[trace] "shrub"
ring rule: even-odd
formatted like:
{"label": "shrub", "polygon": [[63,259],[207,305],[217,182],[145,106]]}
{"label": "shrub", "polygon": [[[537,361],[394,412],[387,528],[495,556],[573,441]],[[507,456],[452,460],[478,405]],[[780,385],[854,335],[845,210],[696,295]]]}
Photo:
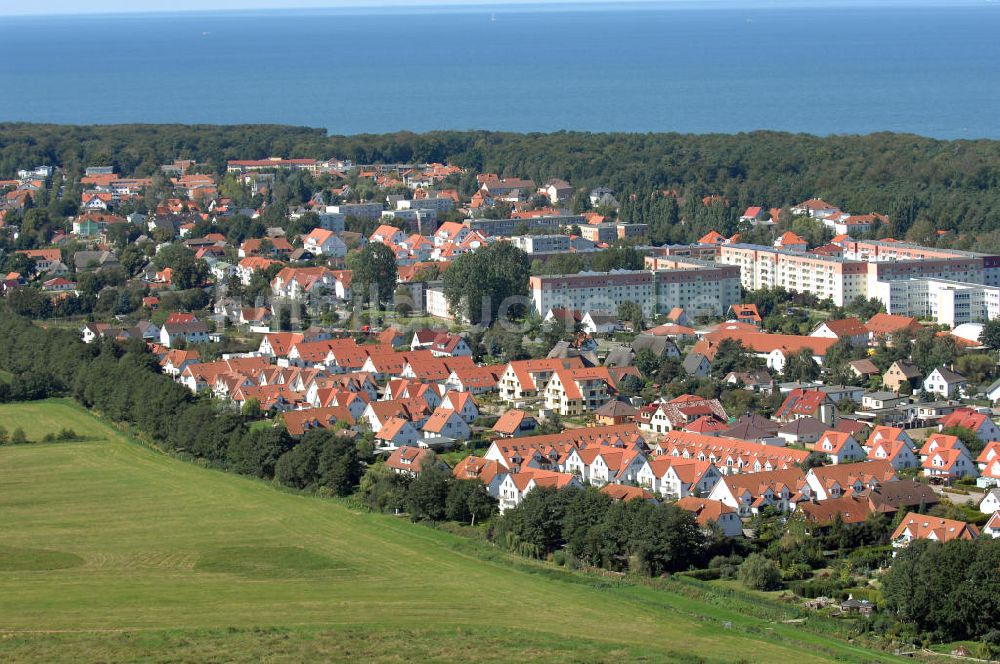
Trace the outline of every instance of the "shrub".
{"label": "shrub", "polygon": [[740,566],[738,574],[739,579],[746,587],[756,590],[766,591],[779,589],[782,584],[781,571],[774,561],[758,553],[754,553],[747,557]]}

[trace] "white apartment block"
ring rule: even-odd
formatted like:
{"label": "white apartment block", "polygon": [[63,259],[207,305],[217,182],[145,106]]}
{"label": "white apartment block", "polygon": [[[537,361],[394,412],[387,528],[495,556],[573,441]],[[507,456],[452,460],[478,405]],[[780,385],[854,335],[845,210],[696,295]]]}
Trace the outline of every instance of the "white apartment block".
{"label": "white apartment block", "polygon": [[1000,316],[1000,287],[939,279],[910,279],[905,280],[877,282],[871,295],[885,304],[888,313],[923,318],[929,318],[951,327],[966,323],[982,322]]}
{"label": "white apartment block", "polygon": [[382,203],[378,202],[372,203],[355,203],[330,206],[327,207],[327,212],[331,212],[355,218],[376,220],[380,219],[383,209]]}
{"label": "white apartment block", "polygon": [[532,276],[529,281],[533,306],[541,316],[551,309],[562,308],[584,311],[616,311],[626,300],[639,304],[647,316],[668,312],[675,307],[682,307],[692,316],[704,315],[723,316],[732,304],[740,302],[739,275],[736,270],[698,265],[694,267],[678,267],[673,269],[596,272],[585,272],[573,275]]}
{"label": "white apartment block", "polygon": [[428,282],[424,293],[425,301],[425,309],[427,314],[434,317],[446,319],[453,319],[454,317],[450,309],[447,299],[444,294],[443,282],[438,281],[434,282]]}
{"label": "white apartment block", "polygon": [[570,236],[554,234],[555,235],[534,235],[514,236],[509,239],[511,243],[524,251],[528,254],[545,253],[558,253],[570,251]]}
{"label": "white apartment block", "polygon": [[1000,257],[953,250],[933,249],[899,242],[859,241],[844,243],[844,257],[834,257],[745,244],[724,245],[719,248],[718,262],[739,267],[741,283],[747,290],[781,287],[794,292],[808,292],[842,307],[858,297],[875,298],[883,302],[890,313],[932,318],[939,323],[953,325],[984,320],[1000,314],[1000,297],[994,287],[1000,287]]}
{"label": "white apartment block", "polygon": [[450,198],[444,196],[439,198],[428,198],[409,200],[405,199],[397,201],[396,206],[397,210],[432,210],[436,212],[443,212],[451,210],[454,206],[454,201]]}

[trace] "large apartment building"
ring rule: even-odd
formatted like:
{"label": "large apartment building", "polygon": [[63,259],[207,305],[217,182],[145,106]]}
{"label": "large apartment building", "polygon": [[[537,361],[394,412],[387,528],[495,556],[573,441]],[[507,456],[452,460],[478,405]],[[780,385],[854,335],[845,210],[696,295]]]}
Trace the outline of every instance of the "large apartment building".
{"label": "large apartment building", "polygon": [[626,270],[607,272],[587,272],[571,275],[535,276],[530,278],[529,285],[534,308],[542,316],[551,309],[563,308],[584,311],[614,311],[627,300],[639,304],[647,316],[668,312],[675,307],[682,307],[691,315],[723,316],[732,304],[740,302],[740,274],[736,269],[690,260],[682,263],[675,260],[659,269],[647,270]]}
{"label": "large apartment building", "polygon": [[1000,287],[941,279],[905,279],[893,281],[879,281],[870,296],[884,303],[888,313],[921,318],[930,318],[938,323],[954,327],[963,323],[980,322],[1000,316]]}
{"label": "large apartment building", "polygon": [[579,215],[549,215],[523,218],[499,219],[487,219],[483,218],[467,219],[463,222],[470,230],[478,232],[484,236],[512,236],[521,225],[530,231],[542,230],[551,231],[558,233],[562,228],[576,225],[581,226],[586,225],[585,219]]}
{"label": "large apartment building", "polygon": [[831,256],[742,243],[719,246],[719,263],[740,267],[741,285],[750,290],[779,287],[796,292],[809,292],[843,306],[858,297],[875,298],[883,302],[890,313],[932,318],[939,322],[951,325],[982,320],[995,316],[1000,303],[992,304],[997,297],[992,287],[1000,287],[1000,257],[963,251],[929,248],[907,243],[883,241],[850,241],[843,243],[843,257]]}

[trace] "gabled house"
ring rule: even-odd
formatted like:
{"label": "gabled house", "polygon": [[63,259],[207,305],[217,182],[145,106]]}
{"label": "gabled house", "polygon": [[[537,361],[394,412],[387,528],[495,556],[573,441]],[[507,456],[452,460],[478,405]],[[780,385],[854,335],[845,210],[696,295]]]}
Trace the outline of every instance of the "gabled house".
{"label": "gabled house", "polygon": [[491,429],[501,437],[510,438],[532,434],[538,426],[538,422],[536,418],[529,414],[521,410],[515,409],[510,409],[500,416]]}
{"label": "gabled house", "polygon": [[401,446],[411,445],[417,445],[420,439],[420,434],[412,424],[406,419],[399,417],[391,417],[385,422],[381,428],[375,435],[376,445],[378,449],[394,449]]}
{"label": "gabled house", "polygon": [[736,510],[720,501],[688,496],[678,500],[675,504],[678,508],[693,513],[698,524],[702,529],[709,531],[717,528],[725,537],[742,537],[742,523]]}
{"label": "gabled house", "polygon": [[425,438],[445,438],[457,441],[468,440],[471,434],[471,430],[466,422],[456,411],[440,406],[431,415],[424,424],[422,428]]}
{"label": "gabled house", "polygon": [[501,513],[511,508],[516,507],[531,490],[538,487],[550,487],[559,489],[569,487],[581,488],[584,486],[574,474],[542,470],[528,470],[522,472],[506,474],[500,484],[499,491],[499,509]]}
{"label": "gabled house", "polygon": [[884,313],[877,313],[868,320],[865,325],[869,332],[870,340],[873,343],[883,340],[891,341],[891,336],[896,333],[904,331],[911,332],[915,332],[919,330],[921,326],[915,318],[907,316],[896,315]]}
{"label": "gabled house", "polygon": [[981,472],[981,477],[980,481],[981,485],[990,486],[995,486],[1000,485],[1000,442],[996,441],[990,441],[984,448],[977,458],[976,461]]}
{"label": "gabled house", "polygon": [[838,431],[826,431],[812,447],[813,451],[827,455],[833,464],[841,464],[864,459],[866,455],[864,450],[854,437],[847,433]]}
{"label": "gabled house", "polygon": [[523,360],[510,362],[505,369],[500,378],[498,385],[501,398],[507,401],[513,401],[530,397],[538,396],[545,387],[555,371],[561,369],[580,368],[584,366],[583,361],[577,356],[568,358]]}
{"label": "gabled house", "polygon": [[968,449],[956,436],[936,433],[929,436],[920,450],[920,454],[925,476],[941,479],[948,481],[965,477],[978,477],[979,471],[972,459]]}
{"label": "gabled house", "polygon": [[160,329],[160,336],[159,341],[161,345],[170,348],[176,347],[182,341],[188,344],[205,343],[209,341],[208,329],[206,324],[196,319],[184,322],[172,322],[168,320]]}
{"label": "gabled house", "polygon": [[881,426],[875,428],[871,433],[867,442],[867,459],[872,460],[882,460],[887,461],[897,470],[919,466],[920,460],[915,453],[913,441],[903,429]]}
{"label": "gabled house", "polygon": [[945,367],[938,367],[931,372],[924,380],[923,385],[923,390],[928,393],[937,394],[947,399],[958,397],[964,395],[968,388],[968,382],[966,378],[955,372]]}
{"label": "gabled house", "polygon": [[814,445],[830,427],[811,416],[806,416],[784,423],[777,431],[777,436],[789,444],[794,445],[809,446]]}
{"label": "gabled house", "polygon": [[717,483],[722,479],[723,475],[713,462],[667,455],[662,455],[652,459],[649,463],[649,475],[643,474],[638,479],[639,484],[648,488],[668,499],[678,499],[693,495],[703,497],[709,495]]}
{"label": "gabled house", "polygon": [[859,347],[868,345],[869,331],[858,318],[845,318],[847,319],[827,320],[822,322],[811,332],[809,336],[821,338],[829,338],[839,340],[845,340],[853,346]]}
{"label": "gabled house", "polygon": [[455,465],[452,474],[456,480],[479,480],[485,485],[489,495],[495,498],[499,497],[501,483],[508,473],[507,469],[495,461],[470,455]]}
{"label": "gabled house", "polygon": [[1000,510],[1000,488],[995,488],[986,492],[986,493],[983,499],[979,504],[979,509],[981,513],[991,515]]}
{"label": "gabled house", "polygon": [[453,410],[458,413],[466,423],[471,424],[479,415],[479,410],[475,400],[470,392],[446,392],[440,403],[441,407]]}
{"label": "gabled house", "polygon": [[310,233],[303,237],[303,248],[311,254],[315,256],[326,256],[334,258],[343,258],[347,252],[347,246],[334,232],[320,228],[312,230]]}
{"label": "gabled house", "polygon": [[919,387],[922,375],[919,369],[913,364],[904,360],[898,360],[889,366],[882,378],[883,387],[896,393],[900,392],[904,385],[908,386],[911,390],[914,388]]}
{"label": "gabled house", "polygon": [[774,418],[780,422],[789,422],[804,417],[812,417],[829,426],[836,424],[836,405],[827,393],[818,389],[797,388],[790,391],[788,395],[776,412]]}
{"label": "gabled house", "polygon": [[858,494],[865,490],[877,489],[882,485],[896,480],[896,472],[887,461],[865,461],[857,463],[849,463],[811,468],[806,476],[806,480],[815,499],[821,501],[846,495]]}
{"label": "gabled house", "polygon": [[609,446],[594,446],[585,448],[575,448],[568,451],[561,463],[564,470],[580,478],[582,482],[597,486],[603,486],[607,484],[636,484],[639,476],[643,474],[648,462],[642,453],[635,449],[625,449]]}
{"label": "gabled house", "polygon": [[397,474],[415,477],[421,473],[425,463],[429,462],[433,457],[433,453],[428,449],[410,446],[402,446],[394,450],[385,461],[385,466]]}
{"label": "gabled house", "polygon": [[1000,440],[1000,429],[987,413],[974,411],[968,408],[958,408],[951,413],[944,416],[939,422],[939,431],[953,427],[958,427],[970,430],[981,441],[986,442]]}
{"label": "gabled house", "polygon": [[892,545],[896,548],[901,548],[906,546],[915,539],[926,539],[939,542],[946,542],[956,540],[975,540],[979,535],[978,528],[974,525],[961,521],[929,516],[911,512],[906,515],[891,536]]}
{"label": "gabled house", "polygon": [[776,470],[742,474],[726,475],[717,483],[708,496],[709,500],[716,500],[736,510],[741,517],[748,517],[757,513],[765,507],[771,507],[781,512],[787,512],[794,508],[795,503],[809,499],[810,491],[805,475],[798,467],[785,470]]}
{"label": "gabled house", "polygon": [[756,304],[748,303],[750,304],[733,304],[730,308],[730,314],[733,320],[742,323],[748,324],[759,328],[762,324],[762,318],[759,312]]}

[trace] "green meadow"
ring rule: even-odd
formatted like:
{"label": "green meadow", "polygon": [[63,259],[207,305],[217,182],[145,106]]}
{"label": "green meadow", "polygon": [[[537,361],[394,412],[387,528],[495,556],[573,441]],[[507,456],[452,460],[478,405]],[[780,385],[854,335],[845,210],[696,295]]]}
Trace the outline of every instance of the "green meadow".
{"label": "green meadow", "polygon": [[10,431],[20,426],[32,441],[68,426],[85,441],[0,446],[0,661],[148,662],[231,661],[644,661],[767,662],[889,661],[893,658],[794,626],[740,613],[720,603],[562,570],[509,557],[482,543],[392,517],[359,512],[340,502],[280,490],[265,483],[179,461],[135,443],[69,401],[0,405],[0,423]]}

